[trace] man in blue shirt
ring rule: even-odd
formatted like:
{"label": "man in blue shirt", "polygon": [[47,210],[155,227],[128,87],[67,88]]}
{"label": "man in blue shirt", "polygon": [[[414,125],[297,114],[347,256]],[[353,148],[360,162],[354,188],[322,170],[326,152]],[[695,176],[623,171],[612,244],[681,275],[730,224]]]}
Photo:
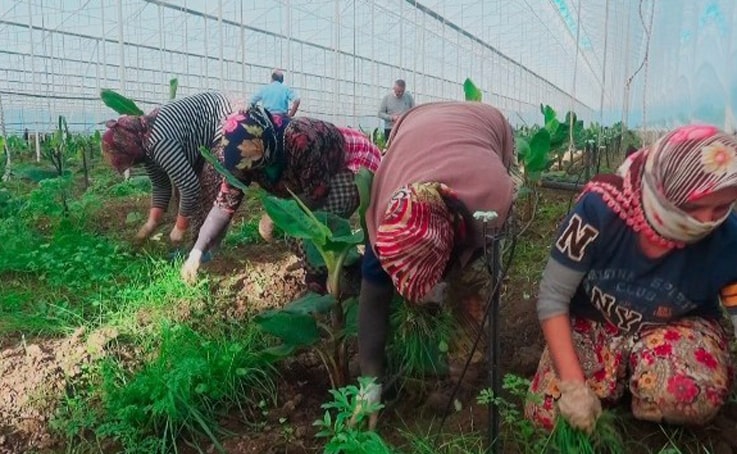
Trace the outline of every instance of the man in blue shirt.
{"label": "man in blue shirt", "polygon": [[294,90],[283,84],[284,76],[281,70],[275,69],[271,75],[271,83],[262,87],[251,99],[251,103],[255,104],[260,102],[264,108],[273,114],[280,115],[285,115],[292,117],[295,115],[300,104],[300,98]]}

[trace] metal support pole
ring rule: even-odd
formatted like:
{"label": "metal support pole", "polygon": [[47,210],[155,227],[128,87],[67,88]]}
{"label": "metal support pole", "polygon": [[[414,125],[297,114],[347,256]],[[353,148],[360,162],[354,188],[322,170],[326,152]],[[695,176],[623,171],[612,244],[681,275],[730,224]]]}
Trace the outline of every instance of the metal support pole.
{"label": "metal support pole", "polygon": [[[499,398],[501,391],[500,354],[499,320],[500,290],[499,280],[500,276],[500,251],[498,237],[494,236],[491,239],[491,278],[493,293],[491,299],[491,309],[486,320],[487,326],[487,358],[489,370],[489,380],[494,396]],[[488,448],[487,452],[494,453],[503,452],[500,436],[500,424],[499,411],[497,405],[491,403],[488,408],[489,415]]]}
{"label": "metal support pole", "polygon": [[[499,241],[502,235],[497,232],[489,232],[489,223],[498,219],[498,214],[492,210],[487,212],[475,212],[473,217],[483,222],[484,254],[490,274],[491,287],[493,291],[488,302],[490,306],[486,308],[487,350],[488,378],[494,399],[498,398],[501,392],[499,323],[500,288],[501,270]],[[498,406],[492,401],[488,407],[488,415],[489,425],[486,452],[494,454],[503,452],[500,436],[500,422]]]}

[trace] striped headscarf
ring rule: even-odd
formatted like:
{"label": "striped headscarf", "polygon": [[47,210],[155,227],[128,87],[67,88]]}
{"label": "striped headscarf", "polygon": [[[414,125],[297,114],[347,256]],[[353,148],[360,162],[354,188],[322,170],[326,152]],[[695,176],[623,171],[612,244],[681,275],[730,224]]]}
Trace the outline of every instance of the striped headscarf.
{"label": "striped headscarf", "polygon": [[375,248],[381,265],[390,276],[398,292],[410,302],[418,302],[441,280],[451,256],[456,239],[456,231],[460,229],[461,235],[465,229],[458,216],[449,209],[444,198],[455,197],[452,191],[444,184],[432,182],[411,184],[402,188],[395,192],[390,201],[377,231]]}
{"label": "striped headscarf", "polygon": [[628,157],[618,171],[622,184],[613,184],[611,179],[594,179],[584,189],[583,193],[590,192],[600,193],[609,206],[635,231],[644,233],[650,241],[668,248],[681,248],[705,237],[725,221],[731,209],[719,220],[704,222],[695,219],[681,208],[684,204],[695,201],[722,189],[737,187],[737,139],[710,125],[691,125],[678,128],[665,135],[650,147],[639,150]]}

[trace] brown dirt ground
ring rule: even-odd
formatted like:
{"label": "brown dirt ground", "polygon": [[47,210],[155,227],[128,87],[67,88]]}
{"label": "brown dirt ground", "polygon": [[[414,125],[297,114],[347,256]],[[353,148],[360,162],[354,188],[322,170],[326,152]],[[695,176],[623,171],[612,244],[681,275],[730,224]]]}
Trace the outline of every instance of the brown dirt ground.
{"label": "brown dirt ground", "polygon": [[[83,364],[104,354],[103,346],[117,335],[113,332],[85,333],[81,330],[63,339],[4,339],[0,360],[0,453],[26,452],[31,449],[42,452],[62,452],[66,448],[50,435],[47,426],[56,399]],[[322,416],[321,404],[328,400],[329,381],[323,367],[312,354],[303,353],[280,364],[277,407],[268,410],[258,425],[246,424],[235,416],[222,418],[222,426],[234,434],[222,442],[228,453],[312,453],[322,451],[322,442],[314,438],[316,428],[311,424]],[[303,291],[302,272],[287,270],[296,260],[282,244],[237,246],[224,251],[202,268],[212,281],[213,291],[230,303],[221,309],[224,317],[240,318],[248,313],[288,302]],[[502,372],[531,377],[535,370],[543,344],[534,309],[537,280],[529,277],[521,279],[513,268],[502,289],[501,328]],[[382,413],[378,429],[386,439],[399,444],[405,443],[401,431],[411,430],[427,433],[428,428],[437,426],[440,414],[421,398],[408,393]],[[680,452],[706,452],[700,446],[706,446],[713,453],[737,453],[737,404],[728,404],[710,427],[677,432]],[[485,432],[487,423],[487,409],[473,403],[473,398],[486,384],[482,373],[464,393],[464,409],[450,415],[445,425],[446,431],[454,433]],[[665,432],[658,425],[634,421],[625,417],[622,430],[628,440],[639,440],[646,448],[633,448],[632,452],[658,452],[669,443]],[[125,225],[125,217],[131,209],[144,213],[147,200],[142,198],[108,211],[97,223],[99,233],[132,236],[137,226]],[[551,221],[548,225],[533,225],[522,240],[537,242],[547,248],[556,225]],[[572,193],[544,190],[541,202],[568,201]],[[507,444],[503,452],[517,452],[513,444]],[[189,447],[181,446],[180,452],[194,452]],[[215,452],[213,446],[204,445],[206,452]]]}

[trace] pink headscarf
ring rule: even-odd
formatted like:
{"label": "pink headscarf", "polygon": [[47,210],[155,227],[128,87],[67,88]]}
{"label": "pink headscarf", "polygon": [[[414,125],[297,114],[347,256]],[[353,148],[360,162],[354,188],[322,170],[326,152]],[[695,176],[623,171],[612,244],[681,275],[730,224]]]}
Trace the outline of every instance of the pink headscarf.
{"label": "pink headscarf", "polygon": [[102,137],[102,149],[111,164],[117,171],[121,172],[142,161],[145,154],[145,143],[158,110],[157,109],[150,114],[143,116],[133,116],[125,115],[116,120],[109,120],[106,124],[107,129]]}
{"label": "pink headscarf", "polygon": [[725,221],[731,210],[718,220],[706,222],[699,221],[681,209],[683,205],[723,189],[737,187],[737,139],[710,125],[691,125],[678,128],[665,135],[649,148],[641,149],[627,158],[618,171],[618,175],[599,176],[587,184],[582,193],[593,192],[601,194],[606,203],[634,230],[645,234],[650,241],[668,248],[681,248],[705,237]]}

